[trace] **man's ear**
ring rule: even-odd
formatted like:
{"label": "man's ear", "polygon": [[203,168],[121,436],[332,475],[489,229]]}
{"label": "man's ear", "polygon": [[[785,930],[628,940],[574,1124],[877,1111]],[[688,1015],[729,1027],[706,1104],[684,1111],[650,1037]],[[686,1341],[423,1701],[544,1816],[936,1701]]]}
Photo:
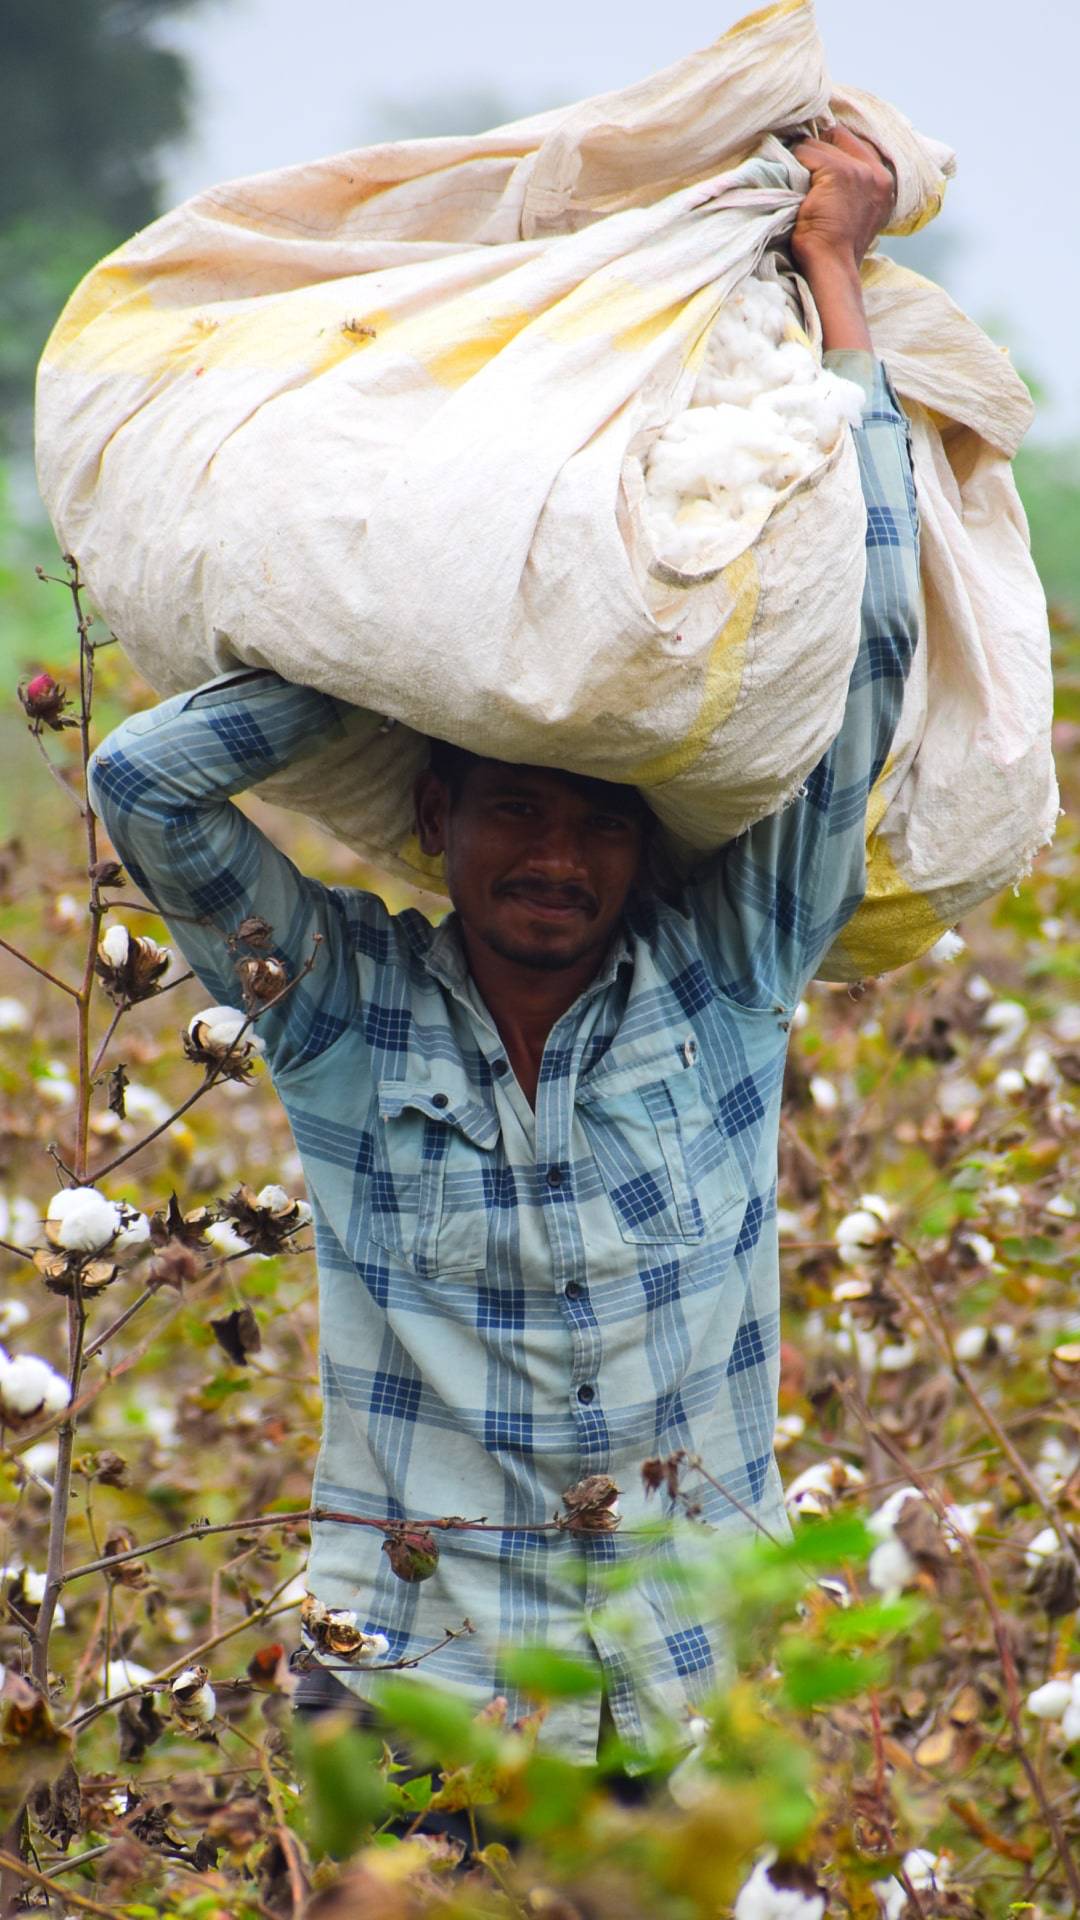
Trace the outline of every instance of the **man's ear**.
{"label": "man's ear", "polygon": [[446,827],[451,804],[448,786],[428,767],[418,775],[413,789],[416,829],[421,848],[425,855],[437,856],[446,851]]}

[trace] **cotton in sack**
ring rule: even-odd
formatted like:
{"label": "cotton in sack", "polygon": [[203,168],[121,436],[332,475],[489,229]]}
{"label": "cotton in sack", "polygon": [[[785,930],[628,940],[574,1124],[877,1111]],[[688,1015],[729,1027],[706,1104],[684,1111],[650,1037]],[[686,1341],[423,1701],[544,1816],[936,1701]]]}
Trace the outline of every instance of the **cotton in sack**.
{"label": "cotton in sack", "polygon": [[[268,795],[301,808],[384,867],[434,881],[410,835],[409,788],[431,732],[505,759],[560,765],[639,785],[682,849],[705,853],[790,797],[836,732],[857,641],[864,518],[842,384],[820,370],[808,295],[780,252],[808,178],[773,135],[837,115],[884,150],[898,172],[898,232],[936,213],[952,159],[883,102],[830,89],[809,3],[786,0],[641,85],[473,139],[400,143],[213,189],[156,223],[94,271],[72,299],[44,355],[39,388],[39,479],[63,545],[75,552],[106,618],[156,687],[170,692],[240,663],[265,664],[360,706],[351,741],[266,783]],[[1024,388],[998,352],[932,285],[872,257],[864,269],[874,339],[910,412],[923,534],[927,629],[895,748],[870,809],[869,897],[826,965],[840,978],[910,959],[986,893],[1012,879],[1050,830],[1057,803],[1048,748],[1049,684],[1046,618],[1008,465],[1031,411]]]}

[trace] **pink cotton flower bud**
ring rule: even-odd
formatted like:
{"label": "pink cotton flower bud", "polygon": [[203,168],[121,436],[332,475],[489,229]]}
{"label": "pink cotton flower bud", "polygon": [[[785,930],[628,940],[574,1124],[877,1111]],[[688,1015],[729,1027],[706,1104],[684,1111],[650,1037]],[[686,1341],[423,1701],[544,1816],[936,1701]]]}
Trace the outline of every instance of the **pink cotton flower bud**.
{"label": "pink cotton flower bud", "polygon": [[72,717],[63,717],[68,701],[66,692],[48,672],[42,671],[18,688],[18,697],[35,730],[45,727],[58,731],[76,723]]}
{"label": "pink cotton flower bud", "polygon": [[411,1527],[388,1535],[383,1541],[383,1551],[387,1554],[393,1573],[406,1583],[419,1583],[432,1576],[438,1564],[439,1550],[432,1533],[425,1528]]}

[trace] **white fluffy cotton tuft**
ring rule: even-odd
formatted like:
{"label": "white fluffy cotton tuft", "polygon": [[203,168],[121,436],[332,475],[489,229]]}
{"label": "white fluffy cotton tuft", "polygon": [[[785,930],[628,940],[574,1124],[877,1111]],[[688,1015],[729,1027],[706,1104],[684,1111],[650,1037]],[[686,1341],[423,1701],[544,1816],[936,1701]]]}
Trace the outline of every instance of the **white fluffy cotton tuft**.
{"label": "white fluffy cotton tuft", "polygon": [[691,575],[710,571],[754,539],[781,497],[811,475],[833,451],[848,424],[860,421],[863,395],[856,385],[821,367],[806,338],[799,336],[785,292],[776,280],[751,277],[727,300],[711,330],[705,360],[688,409],[671,421],[651,447],[645,465],[644,523],[657,558],[671,569]]}

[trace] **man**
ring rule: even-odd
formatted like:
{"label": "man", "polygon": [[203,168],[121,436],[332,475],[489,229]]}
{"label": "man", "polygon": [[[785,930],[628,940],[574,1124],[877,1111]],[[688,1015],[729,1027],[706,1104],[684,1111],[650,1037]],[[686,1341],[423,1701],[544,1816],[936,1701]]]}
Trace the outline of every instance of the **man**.
{"label": "man", "polygon": [[[839,129],[795,149],[812,174],[791,249],[816,298],[831,363],[862,383],[868,400],[857,444],[869,519],[862,638],[841,732],[795,803],[741,837],[672,905],[638,884],[650,816],[631,789],[437,749],[415,795],[423,849],[444,856],[454,915],[435,930],[415,911],[392,917],[375,896],[306,880],[228,798],[351,726],[349,708],[259,670],[237,672],[125,723],[95,757],[92,792],[119,855],[165,916],[199,977],[226,1004],[237,996],[227,937],[252,913],[271,923],[278,956],[296,977],[321,934],[314,968],[259,1024],[304,1163],[319,1245],[325,1430],[313,1498],[326,1508],[398,1521],[484,1515],[498,1530],[442,1533],[437,1571],[421,1583],[398,1579],[375,1530],[319,1522],[308,1577],[315,1595],[388,1638],[391,1662],[424,1654],[467,1617],[477,1633],[453,1641],[421,1669],[480,1705],[504,1690],[499,1648],[538,1640],[595,1661],[597,1693],[552,1710],[543,1737],[580,1761],[595,1757],[602,1696],[621,1736],[634,1745],[660,1710],[685,1716],[716,1684],[714,1629],[671,1579],[674,1546],[635,1541],[634,1529],[657,1514],[641,1487],[641,1460],[681,1449],[700,1455],[721,1487],[701,1494],[705,1518],[722,1530],[785,1524],[772,1443],[779,1352],[775,1140],[791,1010],[863,891],[866,798],[889,750],[917,632],[917,530],[905,424],[870,347],[857,266],[891,210],[892,178],[874,149]],[[610,1474],[623,1490],[620,1531],[544,1532],[567,1490],[591,1474]],[[634,1632],[617,1632],[605,1608],[611,1563],[651,1555],[618,1605]],[[371,1691],[371,1673],[346,1674],[353,1695]],[[315,1701],[335,1691],[329,1674],[309,1689]]]}

